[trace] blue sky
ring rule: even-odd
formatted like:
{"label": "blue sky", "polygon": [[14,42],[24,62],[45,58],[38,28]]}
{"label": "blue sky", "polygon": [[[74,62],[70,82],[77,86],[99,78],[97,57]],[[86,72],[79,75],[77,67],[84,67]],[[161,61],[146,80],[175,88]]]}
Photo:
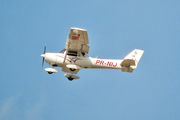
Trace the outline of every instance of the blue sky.
{"label": "blue sky", "polygon": [[[15,0],[0,0],[0,38],[1,42],[0,46],[1,54],[0,71],[1,75],[0,84],[0,120],[10,120],[14,119],[23,120],[47,120],[51,119],[74,120],[142,120],[176,120],[180,119],[180,84],[179,73],[180,29],[180,0],[123,0],[100,0],[82,1],[78,0],[74,1],[70,0],[63,1],[57,0],[33,0],[29,1]],[[49,75],[43,69],[50,66],[44,63],[44,68],[41,67],[43,59],[39,56],[43,53],[45,43],[47,46],[47,52],[59,52],[65,47],[65,43],[71,27],[77,27],[87,29],[90,45],[89,55],[93,57],[99,56],[99,58],[109,58],[122,59],[135,48],[146,50],[138,65],[138,68],[132,73],[126,73],[119,70],[86,69],[79,72],[80,79],[70,82],[65,78],[61,68],[57,68],[59,72],[55,74]]]}

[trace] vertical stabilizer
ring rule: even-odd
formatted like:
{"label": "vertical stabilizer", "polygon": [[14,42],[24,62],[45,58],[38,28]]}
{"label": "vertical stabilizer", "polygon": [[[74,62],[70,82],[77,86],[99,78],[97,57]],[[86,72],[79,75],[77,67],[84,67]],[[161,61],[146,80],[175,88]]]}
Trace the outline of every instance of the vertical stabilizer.
{"label": "vertical stabilizer", "polygon": [[124,59],[134,60],[136,65],[136,67],[141,58],[144,52],[144,50],[136,49],[134,50],[125,57]]}
{"label": "vertical stabilizer", "polygon": [[121,65],[122,69],[120,69],[124,72],[133,72],[134,69],[137,68],[137,65],[141,58],[144,52],[144,50],[136,49],[134,50],[126,56],[120,65]]}

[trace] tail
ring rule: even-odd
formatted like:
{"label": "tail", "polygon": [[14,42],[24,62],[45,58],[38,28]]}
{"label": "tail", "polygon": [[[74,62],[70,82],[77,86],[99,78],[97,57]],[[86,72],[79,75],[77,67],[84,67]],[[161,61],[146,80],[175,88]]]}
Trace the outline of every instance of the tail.
{"label": "tail", "polygon": [[137,68],[138,63],[140,60],[144,52],[144,50],[136,49],[134,50],[125,57],[121,64],[122,69],[120,69],[124,72],[131,72],[136,68]]}

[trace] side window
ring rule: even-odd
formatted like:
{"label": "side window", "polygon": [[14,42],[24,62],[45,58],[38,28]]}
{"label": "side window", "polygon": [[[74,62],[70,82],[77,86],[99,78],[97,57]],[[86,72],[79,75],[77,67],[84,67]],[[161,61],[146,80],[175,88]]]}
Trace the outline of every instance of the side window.
{"label": "side window", "polygon": [[67,55],[73,56],[77,56],[77,51],[68,51]]}

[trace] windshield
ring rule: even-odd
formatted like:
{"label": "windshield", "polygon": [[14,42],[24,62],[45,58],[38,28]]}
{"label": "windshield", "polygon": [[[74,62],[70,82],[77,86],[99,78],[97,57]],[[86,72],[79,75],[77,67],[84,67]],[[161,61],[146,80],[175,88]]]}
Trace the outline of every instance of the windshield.
{"label": "windshield", "polygon": [[60,53],[64,53],[66,50],[67,49],[63,49]]}

